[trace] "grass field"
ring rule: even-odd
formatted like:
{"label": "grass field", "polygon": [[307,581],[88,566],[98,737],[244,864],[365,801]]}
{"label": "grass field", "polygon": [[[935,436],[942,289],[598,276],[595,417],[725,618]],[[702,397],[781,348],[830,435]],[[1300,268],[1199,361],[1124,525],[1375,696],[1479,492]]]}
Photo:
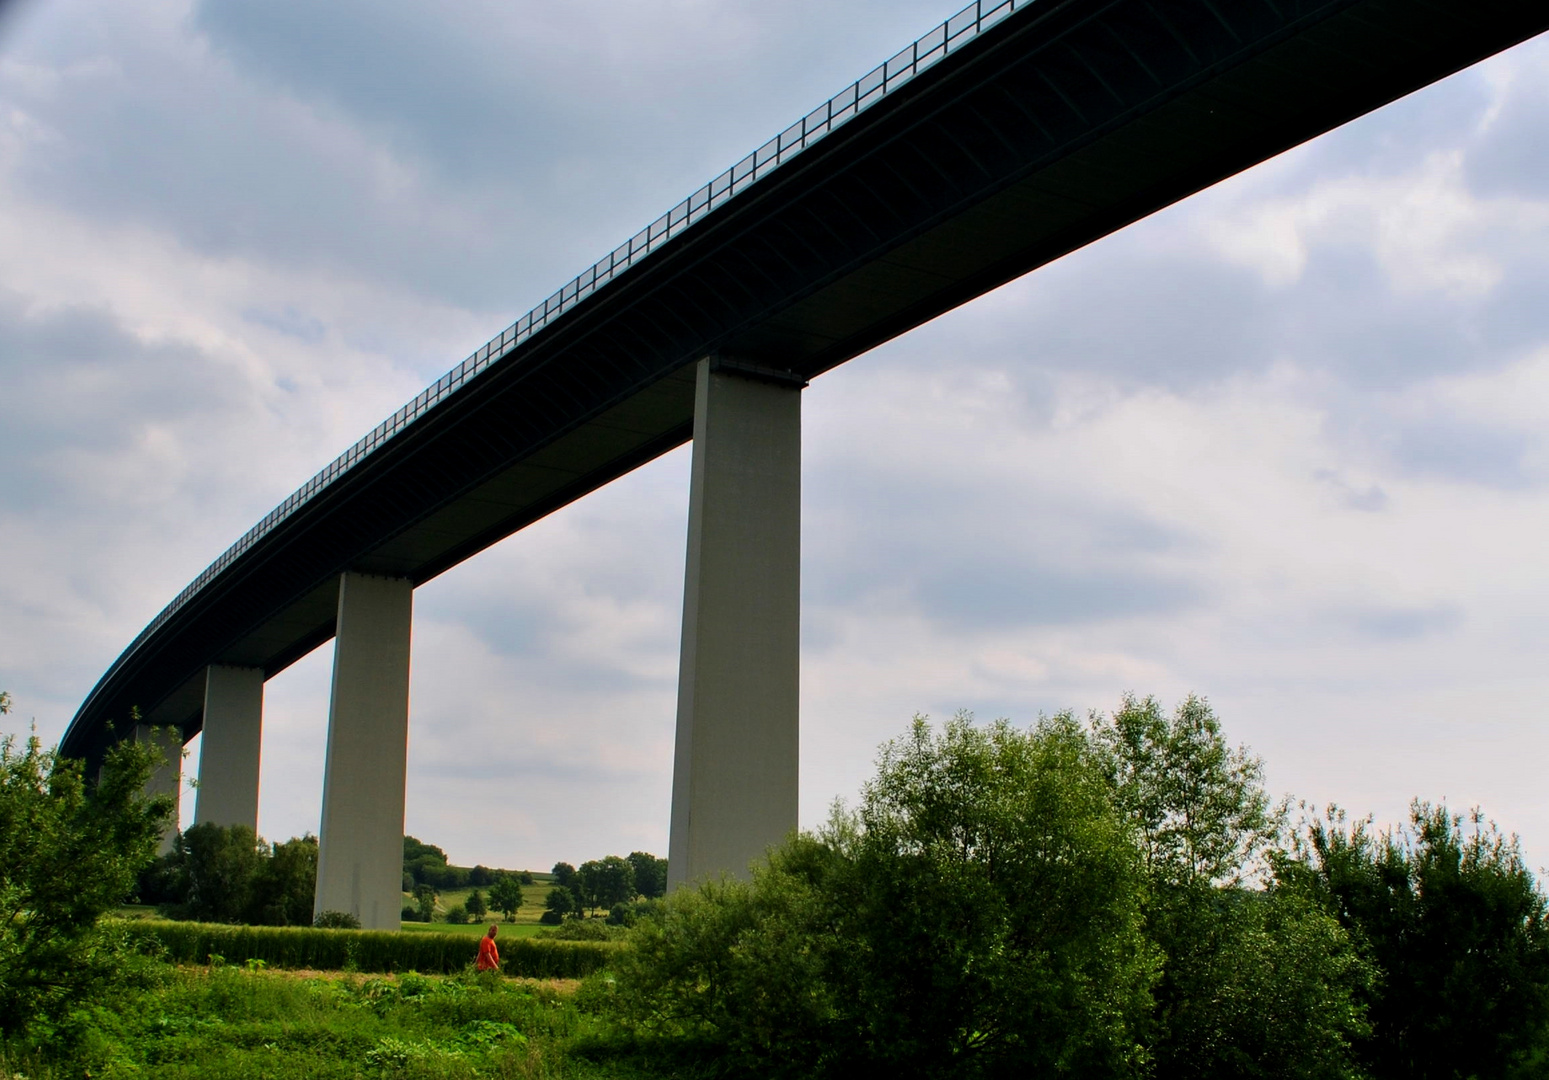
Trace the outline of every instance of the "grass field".
{"label": "grass field", "polygon": [[478,1077],[583,1080],[652,1076],[633,1055],[621,1057],[599,1041],[600,1021],[574,1006],[575,983],[478,977],[367,977],[309,972],[242,971],[231,967],[179,968],[163,965],[153,984],[114,1003],[76,1016],[32,1045],[13,1042],[0,1047],[0,1076],[47,1080],[146,1077],[169,1080],[217,1077],[227,1080],[359,1080],[381,1077],[448,1080]]}
{"label": "grass field", "polygon": [[[509,924],[501,913],[491,911],[479,921],[483,926],[476,931],[482,933],[491,922],[501,925],[500,933],[516,936],[528,936],[536,932],[548,892],[553,887],[551,880],[541,880],[535,874],[535,885],[522,887],[523,903]],[[446,890],[440,893],[436,907],[436,922],[430,924],[416,923],[403,923],[403,929],[423,930],[433,928],[453,932],[476,932],[473,926],[449,925],[439,921],[449,909],[455,906],[465,906],[474,888]],[[413,897],[405,893],[403,904],[413,906]],[[488,888],[480,888],[481,892],[487,901]]]}
{"label": "grass field", "polygon": [[534,919],[530,922],[506,923],[498,916],[492,919],[483,919],[476,923],[460,925],[453,925],[442,923],[431,923],[405,922],[400,925],[403,932],[424,933],[444,933],[468,936],[483,936],[491,923],[498,926],[497,942],[513,938],[523,938],[535,936],[543,927]]}

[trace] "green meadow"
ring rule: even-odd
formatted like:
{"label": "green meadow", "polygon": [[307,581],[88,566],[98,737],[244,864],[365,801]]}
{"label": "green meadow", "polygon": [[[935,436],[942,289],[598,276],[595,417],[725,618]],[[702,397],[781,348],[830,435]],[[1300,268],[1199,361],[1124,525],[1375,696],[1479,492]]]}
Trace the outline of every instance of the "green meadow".
{"label": "green meadow", "polygon": [[[74,1014],[63,1023],[35,1033],[39,1041],[30,1047],[16,1040],[0,1053],[0,1076],[45,1080],[119,1080],[153,1076],[160,1080],[359,1080],[389,1077],[411,1080],[461,1080],[465,1078],[625,1078],[641,1075],[627,1058],[612,1056],[600,1039],[599,1022],[575,1006],[575,983],[465,976],[380,976],[157,965],[143,974],[141,986],[109,1004]],[[58,1043],[73,1046],[72,1061],[59,1060]]]}

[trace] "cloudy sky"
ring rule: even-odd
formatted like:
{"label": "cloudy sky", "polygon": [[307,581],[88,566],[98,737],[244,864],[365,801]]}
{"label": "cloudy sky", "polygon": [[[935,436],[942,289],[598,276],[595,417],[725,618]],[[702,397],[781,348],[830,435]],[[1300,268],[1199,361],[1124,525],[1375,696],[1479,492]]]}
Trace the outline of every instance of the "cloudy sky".
{"label": "cloudy sky", "polygon": [[[1040,712],[1113,708],[1123,692],[1209,695],[1232,735],[1264,756],[1273,790],[1396,821],[1414,795],[1481,807],[1521,837],[1534,867],[1549,860],[1549,39],[1520,47],[1154,216],[821,377],[805,395],[802,818],[809,825],[868,775],[875,748],[918,712],[1034,720]],[[694,187],[952,11],[937,0],[458,0],[433,6],[398,0],[24,0],[0,5],[0,684],[52,742],[102,671],[175,593],[275,503],[471,349]],[[685,447],[515,536],[417,592],[407,827],[464,862],[534,867],[665,845],[689,467]],[[260,831],[276,839],[318,828],[330,646],[267,685]]]}

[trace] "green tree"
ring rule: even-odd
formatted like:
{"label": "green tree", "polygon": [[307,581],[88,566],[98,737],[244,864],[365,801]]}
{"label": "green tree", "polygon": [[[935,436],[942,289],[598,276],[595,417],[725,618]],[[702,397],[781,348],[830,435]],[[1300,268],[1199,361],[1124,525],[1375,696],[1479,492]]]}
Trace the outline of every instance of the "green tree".
{"label": "green tree", "polygon": [[488,913],[488,907],[484,897],[479,889],[474,889],[465,902],[464,909],[472,919],[481,919]]}
{"label": "green tree", "polygon": [[470,872],[461,868],[450,866],[446,852],[437,846],[424,843],[411,836],[404,836],[404,873],[409,874],[415,882],[429,884],[439,889],[461,888],[469,883]]}
{"label": "green tree", "polygon": [[522,890],[519,878],[512,874],[501,874],[489,888],[489,902],[492,907],[502,913],[508,922],[512,919],[522,903]]}
{"label": "green tree", "polygon": [[1138,1076],[1145,1068],[1142,1040],[1158,958],[1142,934],[1142,866],[1126,823],[1115,807],[1103,760],[1085,729],[1065,715],[1022,733],[1003,721],[980,727],[962,714],[936,732],[920,717],[906,736],[886,746],[855,813],[837,811],[823,834],[793,837],[745,882],[727,880],[680,891],[667,898],[661,916],[642,921],[618,964],[618,1015],[637,1029],[691,1033],[751,1067],[800,1075],[1002,1076],[1023,1075]]}
{"label": "green tree", "polygon": [[318,855],[318,842],[315,836],[306,835],[273,845],[266,860],[261,863],[252,881],[246,919],[253,924],[279,926],[306,926],[312,922]]}
{"label": "green tree", "polygon": [[635,898],[633,868],[629,862],[618,856],[612,855],[599,860],[588,861],[578,869],[572,888],[577,882],[585,906],[589,909],[608,908]]}
{"label": "green tree", "polygon": [[432,886],[425,884],[416,885],[413,889],[419,921],[429,923],[433,921],[434,909],[436,894]]}
{"label": "green tree", "polygon": [[1120,806],[1140,833],[1149,874],[1155,879],[1183,883],[1237,884],[1254,869],[1256,859],[1277,839],[1282,816],[1272,810],[1263,786],[1262,762],[1244,748],[1228,746],[1218,720],[1206,699],[1191,695],[1168,718],[1155,698],[1127,695],[1112,718],[1092,717],[1093,732],[1107,751]]}
{"label": "green tree", "polygon": [[34,735],[19,746],[12,735],[0,738],[0,1032],[18,1031],[42,1015],[52,1014],[122,983],[131,967],[130,952],[120,936],[98,920],[129,897],[141,870],[151,862],[174,807],[169,797],[143,798],[142,789],[161,759],[159,751],[127,741],[107,750],[97,782],[86,783],[80,763],[44,749]]}
{"label": "green tree", "polygon": [[166,906],[165,913],[173,917],[205,922],[235,923],[248,920],[254,910],[254,883],[270,853],[267,845],[250,828],[240,825],[228,827],[207,823],[193,826],[177,836],[167,862],[182,901]]}
{"label": "green tree", "polygon": [[1466,820],[1445,807],[1416,801],[1407,829],[1374,834],[1368,820],[1351,825],[1337,808],[1302,826],[1300,860],[1285,860],[1280,873],[1322,901],[1380,967],[1383,979],[1370,996],[1371,1038],[1360,1047],[1364,1065],[1375,1079],[1542,1076],[1549,1047],[1549,924],[1544,897],[1522,859],[1519,843],[1475,811]]}
{"label": "green tree", "polygon": [[577,872],[574,866],[566,862],[557,862],[552,868],[552,874],[555,884],[562,888],[568,888],[574,879]]}
{"label": "green tree", "polygon": [[566,915],[575,911],[574,895],[570,889],[561,887],[555,887],[550,890],[545,899],[545,911],[555,917],[552,921],[556,922],[560,920]]}
{"label": "green tree", "polygon": [[1374,975],[1339,925],[1293,889],[1248,887],[1265,876],[1283,816],[1263,791],[1262,764],[1242,747],[1232,749],[1207,701],[1191,695],[1168,717],[1155,699],[1127,696],[1111,718],[1092,717],[1092,732],[1106,753],[1117,800],[1140,842],[1149,880],[1145,909],[1147,933],[1165,955],[1150,1046],[1159,1074],[1170,1078],[1341,1077],[1353,1075],[1353,1045],[1367,1033],[1362,1002]]}
{"label": "green tree", "polygon": [[601,883],[601,866],[599,860],[588,860],[580,865],[571,879],[569,887],[574,896],[577,913],[594,913],[600,901],[599,890]]}
{"label": "green tree", "polygon": [[636,851],[626,857],[632,869],[635,888],[640,896],[650,899],[660,898],[665,895],[666,887],[667,860],[644,852]]}

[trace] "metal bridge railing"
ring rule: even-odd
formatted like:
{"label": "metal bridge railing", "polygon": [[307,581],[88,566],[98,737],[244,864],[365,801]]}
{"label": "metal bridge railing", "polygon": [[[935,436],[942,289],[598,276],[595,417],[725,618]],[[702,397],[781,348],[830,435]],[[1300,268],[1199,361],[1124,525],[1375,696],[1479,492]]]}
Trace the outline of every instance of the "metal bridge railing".
{"label": "metal bridge railing", "polygon": [[1037,0],[977,0],[817,107],[698,190],[579,275],[465,359],[371,431],[271,511],[179,593],[126,650],[125,656],[176,612],[208,582],[324,488],[433,407],[565,313],[688,228],[833,131],[1014,12],[1028,7]]}

